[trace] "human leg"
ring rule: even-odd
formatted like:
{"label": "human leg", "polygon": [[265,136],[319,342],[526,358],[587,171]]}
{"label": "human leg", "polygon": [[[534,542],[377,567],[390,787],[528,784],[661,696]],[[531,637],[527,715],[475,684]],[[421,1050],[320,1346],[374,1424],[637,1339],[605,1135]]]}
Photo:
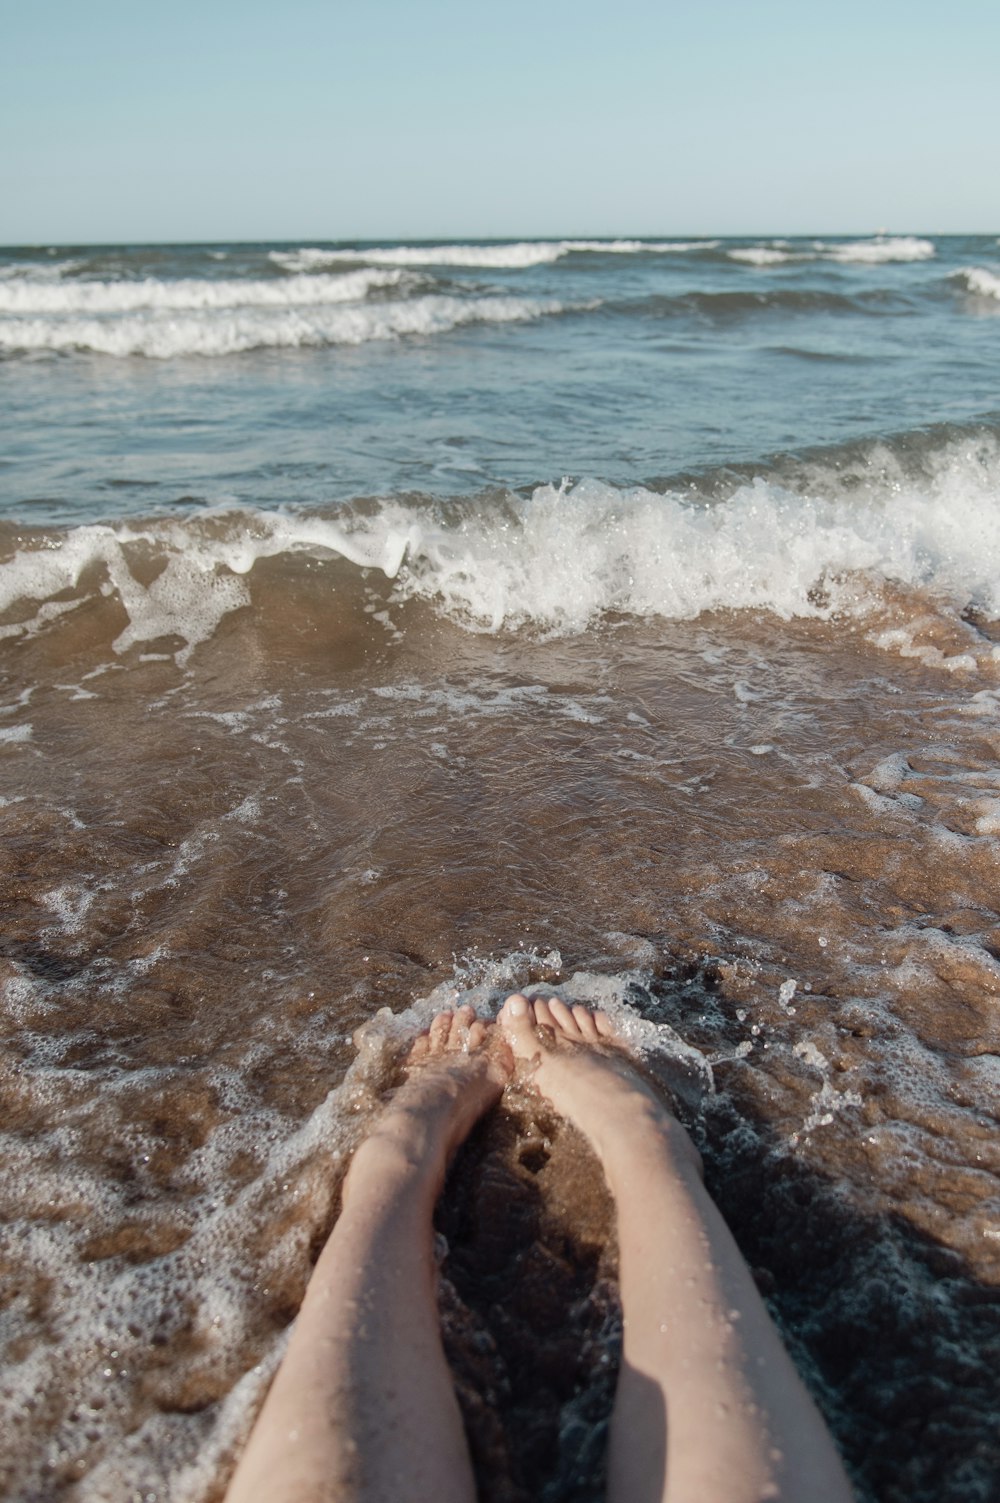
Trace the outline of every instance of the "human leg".
{"label": "human leg", "polygon": [[229,1488],[226,1503],[427,1503],[473,1503],[475,1488],[460,1413],[441,1343],[437,1306],[432,1217],[451,1155],[478,1119],[498,1100],[512,1067],[509,1051],[498,1034],[465,1009],[438,1015],[410,1052],[409,1076],[356,1154],[344,1184],[343,1210],[312,1274],[289,1346]]}
{"label": "human leg", "polygon": [[617,1208],[624,1332],[622,1365],[610,1428],[608,1503],[761,1503],[851,1503],[851,1490],[829,1434],[783,1346],[733,1238],[702,1184],[699,1158],[682,1127],[627,1061],[604,1014],[551,999],[531,1002],[517,994],[506,1001],[499,1018],[516,1056],[534,1066],[533,1083],[589,1140],[603,1166]]}

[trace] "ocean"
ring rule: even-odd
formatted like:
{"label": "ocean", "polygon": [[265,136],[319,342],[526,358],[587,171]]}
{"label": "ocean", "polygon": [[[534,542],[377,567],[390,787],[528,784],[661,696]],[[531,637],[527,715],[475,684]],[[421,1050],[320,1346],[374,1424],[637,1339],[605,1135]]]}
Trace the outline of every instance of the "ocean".
{"label": "ocean", "polygon": [[[336,1210],[342,1167],[393,1082],[404,1040],[439,1005],[468,999],[489,1016],[510,988],[538,986],[607,1005],[653,1067],[683,1064],[691,1084],[681,1103],[715,1194],[850,1465],[862,1501],[990,1503],[1000,1487],[1000,341],[1000,239],[879,234],[866,237],[19,248],[0,251],[0,1031],[0,1404],[6,1448],[0,1491],[14,1501],[209,1503],[220,1498]],[[620,1330],[610,1209],[580,1141],[516,1091],[457,1163],[440,1215],[443,1317],[484,1497],[502,1503],[595,1503]]]}

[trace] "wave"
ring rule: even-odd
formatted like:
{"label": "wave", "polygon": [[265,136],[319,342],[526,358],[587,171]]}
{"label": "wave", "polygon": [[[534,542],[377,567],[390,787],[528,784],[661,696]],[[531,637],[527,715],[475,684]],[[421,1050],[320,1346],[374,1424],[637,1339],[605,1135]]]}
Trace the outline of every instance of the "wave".
{"label": "wave", "polygon": [[340,249],[306,248],[294,251],[271,251],[268,256],[275,264],[293,272],[307,272],[338,264],[365,262],[375,265],[399,267],[414,266],[459,266],[498,269],[516,269],[550,263],[558,259],[564,252],[557,243],[546,244],[522,242],[488,246],[465,245],[409,246],[348,250]]}
{"label": "wave", "polygon": [[814,242],[811,248],[783,248],[776,243],[731,249],[726,252],[728,259],[760,267],[815,260],[830,260],[846,264],[863,264],[874,265],[895,262],[915,262],[934,258],[937,250],[931,241],[914,237],[880,237],[852,242]]}
{"label": "wave", "polygon": [[[688,620],[714,610],[766,610],[781,618],[863,616],[879,610],[882,586],[912,588],[950,604],[1000,618],[1000,433],[984,430],[936,442],[918,435],[737,480],[714,501],[679,490],[621,489],[595,480],[539,486],[528,495],[480,496],[454,502],[392,498],[322,514],[231,508],[136,524],[92,525],[37,536],[28,544],[15,529],[0,577],[1,636],[14,637],[40,629],[87,598],[110,594],[120,602],[129,622],[113,643],[116,651],[170,635],[184,641],[181,660],[232,611],[251,604],[253,571],[260,561],[282,555],[295,589],[295,558],[339,560],[339,569],[380,571],[395,602],[418,600],[470,630],[494,633],[529,627],[551,634],[578,634],[609,613]],[[344,575],[334,568],[328,578],[335,594]],[[719,476],[705,482],[705,492],[721,491]]]}
{"label": "wave", "polygon": [[573,253],[629,254],[675,254],[715,248],[719,240],[650,242],[640,239],[596,240],[523,241],[498,244],[452,244],[378,247],[351,249],[322,247],[271,251],[268,256],[274,263],[291,272],[308,272],[345,262],[397,267],[442,266],[494,269],[520,269],[553,263]]}
{"label": "wave", "polygon": [[[84,264],[81,260],[72,259],[44,262],[33,262],[30,266],[30,277],[37,282],[54,282],[69,274],[80,270]],[[18,261],[0,264],[0,283],[25,276],[25,263]]]}
{"label": "wave", "polygon": [[648,317],[669,317],[682,316],[694,311],[713,319],[737,318],[744,315],[765,312],[864,312],[877,313],[896,303],[896,294],[885,289],[873,288],[844,292],[785,285],[778,287],[762,284],[744,288],[718,291],[691,291],[672,296],[657,295],[641,300],[630,299],[605,306]]}
{"label": "wave", "polygon": [[66,283],[25,277],[0,283],[0,314],[14,315],[111,314],[150,310],[166,312],[246,308],[292,308],[363,300],[371,291],[400,284],[404,273],[372,268],[319,277],[274,278],[269,280],[201,279],[76,280]]}
{"label": "wave", "polygon": [[968,292],[976,296],[993,299],[1000,300],[1000,273],[984,268],[975,267],[964,269],[954,274],[957,280],[964,281]]}
{"label": "wave", "polygon": [[794,255],[787,251],[768,246],[757,246],[755,247],[736,248],[727,252],[729,259],[757,266],[765,266],[781,264],[794,260],[805,259],[802,255]]}
{"label": "wave", "polygon": [[838,466],[815,464],[802,474],[808,485],[792,491],[776,477],[757,476],[715,504],[694,504],[683,493],[617,488],[595,481],[539,487],[526,499],[509,502],[503,514],[465,518],[460,533],[423,524],[408,542],[397,585],[400,594],[433,600],[446,615],[475,628],[493,631],[529,624],[557,633],[580,632],[607,612],[686,619],[718,609],[765,609],[782,618],[866,614],[877,602],[869,583],[891,582],[944,596],[961,607],[973,602],[991,616],[1000,615],[1000,440],[991,433],[973,444],[962,438],[933,451],[914,474],[884,445],[870,450],[866,467],[874,481],[861,496]]}
{"label": "wave", "polygon": [[152,305],[115,317],[75,314],[56,317],[10,317],[0,320],[0,351],[85,351],[118,357],[137,356],[165,359],[181,356],[224,356],[256,349],[352,346],[404,337],[437,335],[467,324],[525,322],[568,311],[567,306],[555,300],[496,296],[463,299],[442,295],[428,295],[401,300],[367,303],[336,297],[329,303],[318,300],[231,305],[210,301],[191,307]]}
{"label": "wave", "polygon": [[891,262],[908,262],[928,260],[935,257],[936,249],[932,241],[910,236],[887,237],[878,236],[871,239],[835,244],[828,247],[826,252],[831,259],[847,263],[880,264]]}

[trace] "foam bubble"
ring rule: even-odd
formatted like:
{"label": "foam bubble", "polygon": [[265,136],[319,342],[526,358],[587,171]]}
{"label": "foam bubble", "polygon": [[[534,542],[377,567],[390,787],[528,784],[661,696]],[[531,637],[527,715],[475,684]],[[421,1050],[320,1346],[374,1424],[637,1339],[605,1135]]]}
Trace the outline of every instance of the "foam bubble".
{"label": "foam bubble", "polygon": [[67,934],[77,934],[83,927],[88,914],[97,896],[96,890],[83,888],[75,883],[69,882],[42,894],[40,900],[43,905],[51,911],[60,925]]}
{"label": "foam bubble", "polygon": [[[78,587],[82,576],[95,566],[103,570],[107,588],[117,594],[130,619],[114,646],[121,653],[134,643],[177,634],[187,643],[181,659],[199,642],[211,636],[222,617],[250,600],[242,581],[230,571],[220,572],[211,548],[176,549],[168,553],[162,571],[148,584],[142,584],[131,569],[127,545],[150,535],[101,525],[79,527],[66,534],[60,547],[49,550],[20,550],[8,563],[0,593],[0,610],[32,598],[43,602],[41,611],[45,611],[48,597]],[[64,610],[72,608],[73,602],[58,602]]]}

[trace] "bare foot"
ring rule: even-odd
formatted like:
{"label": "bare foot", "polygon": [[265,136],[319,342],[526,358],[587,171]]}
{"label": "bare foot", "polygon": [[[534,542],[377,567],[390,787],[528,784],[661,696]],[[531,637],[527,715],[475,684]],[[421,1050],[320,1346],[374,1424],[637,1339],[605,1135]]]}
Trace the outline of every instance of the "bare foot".
{"label": "bare foot", "polygon": [[637,1150],[644,1134],[664,1139],[700,1174],[700,1155],[663,1099],[641,1075],[606,1013],[576,1004],[571,1006],[558,997],[529,999],[518,993],[507,998],[497,1018],[515,1058],[529,1066],[530,1080],[555,1108],[582,1131],[607,1167],[609,1157],[619,1157],[623,1148]]}
{"label": "bare foot", "polygon": [[499,1028],[477,1021],[471,1007],[437,1015],[409,1050],[407,1076],[355,1154],[344,1184],[343,1209],[316,1264],[285,1355],[227,1495],[227,1503],[314,1503],[335,1499],[342,1503],[424,1503],[473,1503],[475,1484],[461,1416],[441,1341],[432,1217],[451,1155],[482,1114],[497,1102],[513,1069],[513,1058]]}
{"label": "bare foot", "polygon": [[451,1157],[482,1115],[497,1102],[514,1069],[510,1047],[499,1028],[477,1019],[473,1008],[466,1006],[437,1014],[426,1031],[415,1039],[405,1063],[406,1077],[356,1153],[344,1185],[345,1202],[357,1193],[359,1185],[396,1173],[419,1178],[435,1192],[442,1186]]}

